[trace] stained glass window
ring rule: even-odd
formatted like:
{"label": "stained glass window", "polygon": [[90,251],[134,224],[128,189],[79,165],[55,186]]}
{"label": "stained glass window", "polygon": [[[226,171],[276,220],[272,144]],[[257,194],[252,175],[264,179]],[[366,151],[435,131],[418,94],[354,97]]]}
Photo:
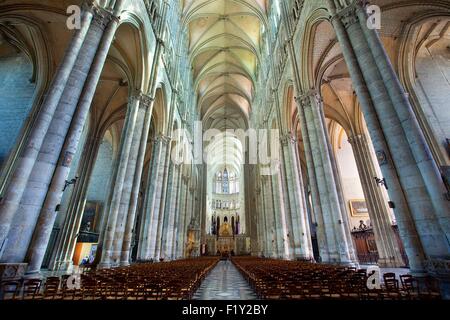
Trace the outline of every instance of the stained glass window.
{"label": "stained glass window", "polygon": [[226,167],[223,173],[223,182],[222,180],[223,192],[225,194],[229,194],[229,176]]}

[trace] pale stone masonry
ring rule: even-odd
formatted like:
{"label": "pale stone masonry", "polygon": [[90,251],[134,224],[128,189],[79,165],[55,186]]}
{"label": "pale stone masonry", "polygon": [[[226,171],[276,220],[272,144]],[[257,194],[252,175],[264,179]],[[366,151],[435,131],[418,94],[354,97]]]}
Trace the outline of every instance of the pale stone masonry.
{"label": "pale stone masonry", "polygon": [[[127,266],[138,261],[155,262],[218,254],[256,255],[280,259],[296,259],[357,267],[366,262],[389,268],[407,267],[419,280],[428,275],[438,280],[443,297],[450,298],[450,275],[448,271],[450,251],[450,186],[444,180],[450,166],[450,111],[445,104],[450,100],[445,47],[450,46],[450,2],[435,0],[410,2],[406,0],[370,1],[382,11],[381,29],[377,30],[369,23],[379,19],[361,0],[217,0],[212,2],[163,0],[74,0],[81,10],[80,29],[68,29],[65,2],[43,0],[38,4],[17,0],[5,0],[0,3],[0,69],[5,80],[0,83],[0,92],[8,95],[0,100],[0,115],[17,115],[17,119],[0,119],[0,133],[6,136],[0,150],[0,264],[14,264],[27,270],[27,276],[38,276],[42,269],[71,272],[74,263],[87,258],[94,268]],[[250,146],[278,161],[250,163]],[[260,141],[276,129],[279,150]],[[236,132],[225,135],[224,130],[240,130],[248,134],[243,142]],[[186,161],[177,164],[173,158],[176,151]],[[366,246],[356,237],[362,233]],[[215,136],[205,138],[213,129]]]}

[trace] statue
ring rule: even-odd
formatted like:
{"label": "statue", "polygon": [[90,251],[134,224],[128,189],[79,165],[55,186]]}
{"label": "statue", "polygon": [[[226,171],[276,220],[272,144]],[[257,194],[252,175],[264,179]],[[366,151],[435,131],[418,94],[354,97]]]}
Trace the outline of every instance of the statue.
{"label": "statue", "polygon": [[224,237],[228,237],[233,235],[231,226],[230,225],[226,220],[223,224],[221,224],[220,231],[220,236]]}
{"label": "statue", "polygon": [[83,225],[82,231],[85,232],[90,232],[91,230],[91,222],[89,221],[88,220],[84,226]]}
{"label": "statue", "polygon": [[190,258],[193,256],[194,246],[195,242],[191,240],[188,240],[187,245],[186,243],[186,247],[187,257]]}
{"label": "statue", "polygon": [[360,220],[359,222],[360,224],[358,228],[358,230],[366,230],[368,229],[366,224],[365,224],[363,220]]}

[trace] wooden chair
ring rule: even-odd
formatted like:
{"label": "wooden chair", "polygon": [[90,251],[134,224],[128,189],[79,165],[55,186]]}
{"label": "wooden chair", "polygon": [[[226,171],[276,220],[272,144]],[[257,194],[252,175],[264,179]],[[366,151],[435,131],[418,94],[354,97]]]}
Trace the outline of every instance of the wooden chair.
{"label": "wooden chair", "polygon": [[419,286],[418,282],[413,276],[409,275],[401,275],[400,278],[401,283],[402,287],[401,292],[404,295],[409,299],[414,299],[414,300],[419,298]]}
{"label": "wooden chair", "polygon": [[45,281],[42,297],[45,300],[54,300],[59,299],[61,298],[60,285],[60,278],[58,277],[48,277]]}
{"label": "wooden chair", "polygon": [[396,277],[396,273],[385,273],[384,275],[383,273],[384,286],[382,286],[385,300],[396,300],[401,298],[399,283],[399,281]]}
{"label": "wooden chair", "polygon": [[5,281],[1,283],[0,292],[0,300],[15,300],[19,298],[22,282],[17,280],[18,281]]}
{"label": "wooden chair", "polygon": [[383,273],[384,287],[389,291],[398,291],[399,289],[399,282],[396,278],[396,274],[394,273],[385,273],[384,275]]}
{"label": "wooden chair", "polygon": [[24,300],[33,300],[39,298],[43,298],[41,297],[43,296],[39,295],[41,287],[42,281],[41,279],[25,279],[23,283],[23,287],[22,298]]}

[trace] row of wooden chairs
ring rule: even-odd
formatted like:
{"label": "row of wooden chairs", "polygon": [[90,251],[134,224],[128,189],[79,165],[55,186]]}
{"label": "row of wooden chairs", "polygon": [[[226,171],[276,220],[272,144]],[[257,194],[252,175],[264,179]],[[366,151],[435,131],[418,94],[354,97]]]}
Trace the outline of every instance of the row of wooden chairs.
{"label": "row of wooden chairs", "polygon": [[18,281],[6,281],[1,284],[0,299],[30,300],[190,300],[202,281],[210,271],[218,263],[218,258],[201,258],[158,263],[142,263],[124,267],[108,269],[93,270],[77,275],[66,275],[59,277],[48,277],[44,280],[40,279],[26,279]]}
{"label": "row of wooden chairs", "polygon": [[401,275],[398,280],[395,273],[383,273],[383,283],[380,289],[368,289],[368,282],[369,276],[366,269],[333,265],[310,263],[303,261],[289,261],[248,257],[234,257],[232,261],[243,275],[247,281],[261,299],[291,299],[300,300],[323,299],[381,300],[440,299],[440,297],[436,282],[425,278],[421,283],[410,275]]}

